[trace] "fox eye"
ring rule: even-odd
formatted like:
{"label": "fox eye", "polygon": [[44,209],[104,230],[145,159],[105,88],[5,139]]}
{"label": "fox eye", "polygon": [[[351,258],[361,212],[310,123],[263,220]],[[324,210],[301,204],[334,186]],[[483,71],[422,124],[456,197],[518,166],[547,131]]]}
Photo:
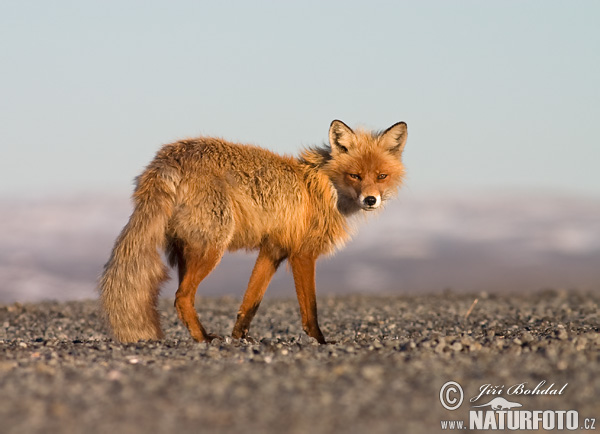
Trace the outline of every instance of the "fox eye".
{"label": "fox eye", "polygon": [[389,175],[385,174],[379,174],[378,176],[378,180],[379,178],[380,180],[384,179]]}
{"label": "fox eye", "polygon": [[361,178],[359,174],[351,174],[353,173],[349,174],[349,175],[352,179],[361,180]]}

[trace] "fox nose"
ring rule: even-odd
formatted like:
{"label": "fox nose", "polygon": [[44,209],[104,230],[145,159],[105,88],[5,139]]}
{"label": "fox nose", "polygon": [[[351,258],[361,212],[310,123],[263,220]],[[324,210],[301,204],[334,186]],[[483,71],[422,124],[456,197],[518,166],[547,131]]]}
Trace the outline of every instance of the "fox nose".
{"label": "fox nose", "polygon": [[377,202],[377,198],[373,196],[367,196],[364,200],[363,202],[368,206],[374,206]]}

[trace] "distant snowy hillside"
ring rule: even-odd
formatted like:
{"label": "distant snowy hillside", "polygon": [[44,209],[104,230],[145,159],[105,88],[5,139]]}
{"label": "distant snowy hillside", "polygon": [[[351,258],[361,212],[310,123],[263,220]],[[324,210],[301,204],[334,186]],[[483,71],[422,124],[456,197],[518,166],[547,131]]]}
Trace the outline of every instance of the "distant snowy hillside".
{"label": "distant snowy hillside", "polygon": [[[448,288],[458,291],[517,291],[534,290],[546,287],[565,288],[575,287],[600,290],[600,200],[544,195],[456,195],[420,196],[403,193],[380,214],[357,222],[357,234],[347,247],[334,256],[319,261],[317,275],[318,293],[439,291]],[[95,281],[109,255],[112,244],[131,212],[130,201],[125,197],[90,196],[34,201],[0,200],[0,302],[95,298]],[[227,254],[219,267],[200,287],[197,295],[242,295],[253,264],[254,255],[243,253]],[[294,296],[292,279],[282,265],[267,294],[281,296]],[[166,284],[163,294],[170,297],[174,294],[176,283],[172,280]]]}

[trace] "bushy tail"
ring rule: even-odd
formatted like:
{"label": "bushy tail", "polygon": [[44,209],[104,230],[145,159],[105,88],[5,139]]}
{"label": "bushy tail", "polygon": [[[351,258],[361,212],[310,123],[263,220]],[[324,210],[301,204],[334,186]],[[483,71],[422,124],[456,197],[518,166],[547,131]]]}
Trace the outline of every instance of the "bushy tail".
{"label": "bushy tail", "polygon": [[165,168],[156,159],[139,178],[134,196],[135,207],[129,221],[117,239],[111,255],[105,267],[99,283],[101,305],[115,338],[122,342],[135,342],[141,340],[157,340],[163,337],[157,306],[160,284],[168,278],[167,270],[156,248],[164,247],[166,227],[173,211],[175,193],[180,175],[172,168]]}

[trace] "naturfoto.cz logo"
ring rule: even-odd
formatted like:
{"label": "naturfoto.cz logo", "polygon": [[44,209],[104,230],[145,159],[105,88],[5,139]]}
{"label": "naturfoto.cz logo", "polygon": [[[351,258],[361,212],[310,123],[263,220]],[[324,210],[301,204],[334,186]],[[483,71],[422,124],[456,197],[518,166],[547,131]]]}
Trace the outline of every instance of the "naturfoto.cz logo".
{"label": "naturfoto.cz logo", "polygon": [[[519,401],[528,396],[544,395],[557,396],[563,395],[568,383],[558,386],[543,380],[531,388],[526,382],[515,384],[508,387],[501,385],[484,384],[480,386],[477,394],[468,400],[471,406],[467,425],[464,420],[449,420],[441,421],[442,430],[451,429],[468,429],[501,430],[595,430],[595,418],[584,418],[580,420],[578,410],[529,410]],[[448,381],[441,387],[439,397],[442,406],[447,410],[454,411],[461,407],[464,400],[464,392],[462,386],[454,381]],[[511,396],[508,400],[500,395]]]}

